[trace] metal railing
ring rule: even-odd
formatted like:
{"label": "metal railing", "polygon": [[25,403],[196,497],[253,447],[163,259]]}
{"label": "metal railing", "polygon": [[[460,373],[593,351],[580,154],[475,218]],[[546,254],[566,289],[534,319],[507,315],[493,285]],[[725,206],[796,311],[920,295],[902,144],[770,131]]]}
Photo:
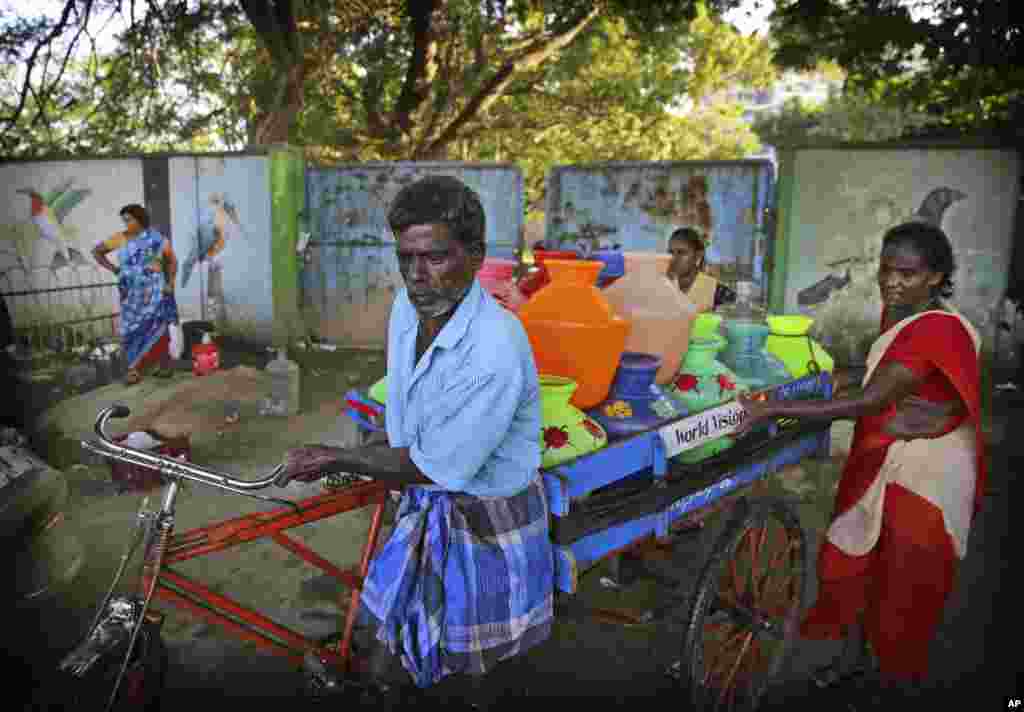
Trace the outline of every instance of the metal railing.
{"label": "metal railing", "polygon": [[27,304],[50,314],[60,309],[62,305],[55,305],[51,302],[44,307],[38,301],[40,296],[103,289],[117,289],[118,281],[89,284],[41,288],[0,292],[0,298],[5,299],[15,324],[13,328],[15,342],[25,347],[39,349],[46,348],[61,351],[93,342],[101,338],[118,338],[120,311],[114,310],[82,317],[54,320],[46,319],[17,324],[18,305],[16,300],[24,302],[35,297],[36,304]]}

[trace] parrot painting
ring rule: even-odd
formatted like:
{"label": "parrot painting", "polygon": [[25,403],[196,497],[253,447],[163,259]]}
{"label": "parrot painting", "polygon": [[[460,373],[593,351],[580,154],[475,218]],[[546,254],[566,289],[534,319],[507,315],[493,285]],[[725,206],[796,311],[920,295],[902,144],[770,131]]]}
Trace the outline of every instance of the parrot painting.
{"label": "parrot painting", "polygon": [[223,251],[228,240],[239,237],[242,231],[238,213],[233,203],[221,194],[215,194],[210,197],[210,203],[213,209],[212,216],[202,223],[198,229],[196,238],[182,266],[181,285],[183,289],[188,283],[193,272],[199,264],[204,263],[213,266],[219,266],[216,259]]}
{"label": "parrot painting", "polygon": [[55,273],[59,270],[69,266],[79,267],[89,264],[80,251],[72,247],[69,230],[63,225],[68,213],[92,193],[87,189],[73,189],[73,182],[69,181],[45,195],[32,188],[23,188],[16,191],[28,196],[30,200],[31,219],[38,229],[39,236],[51,243],[57,249],[50,266],[50,270]]}

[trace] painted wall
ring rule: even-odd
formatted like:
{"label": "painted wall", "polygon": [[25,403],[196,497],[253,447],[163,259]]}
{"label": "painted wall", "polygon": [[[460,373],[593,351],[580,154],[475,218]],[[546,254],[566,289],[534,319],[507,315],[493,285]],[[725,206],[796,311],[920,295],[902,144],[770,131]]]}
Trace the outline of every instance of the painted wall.
{"label": "painted wall", "polygon": [[[220,331],[256,343],[270,343],[274,316],[271,257],[272,241],[269,157],[261,155],[153,156],[107,159],[0,163],[0,287],[17,327],[79,320],[120,311],[116,286],[93,289],[91,285],[113,283],[117,278],[96,266],[90,253],[95,244],[124,228],[117,211],[126,203],[144,204],[150,212],[154,228],[170,238],[180,265],[176,289],[181,320],[212,320]],[[117,331],[109,318],[92,335],[107,336]],[[11,292],[64,289],[63,291],[11,296]],[[43,199],[33,216],[31,190]]]}
{"label": "painted wall", "polygon": [[881,305],[875,280],[882,237],[887,228],[916,216],[936,219],[952,241],[958,266],[954,304],[980,331],[987,344],[994,342],[994,311],[1005,291],[1011,257],[1021,166],[1017,152],[1010,150],[962,148],[888,148],[884,149],[800,149],[783,157],[780,175],[780,229],[784,246],[784,271],[782,305],[786,312],[811,314],[816,320],[812,332],[841,363],[862,363],[877,332]]}
{"label": "painted wall", "polygon": [[271,343],[274,312],[272,295],[271,240],[271,203],[269,193],[268,157],[261,156],[177,157],[169,159],[170,209],[173,228],[172,240],[179,264],[177,295],[181,320],[205,320],[215,323],[219,332],[253,343]]}
{"label": "painted wall", "polygon": [[301,303],[306,325],[324,341],[358,347],[384,347],[391,304],[401,281],[394,253],[394,242],[386,221],[388,208],[401,187],[428,175],[450,175],[461,180],[479,194],[486,214],[488,257],[511,258],[523,223],[523,196],[521,169],[509,164],[425,163],[370,163],[306,169],[306,196],[310,241],[301,277]]}
{"label": "painted wall", "polygon": [[[144,202],[141,159],[113,160],[48,161],[0,164],[0,293],[75,288],[59,292],[5,297],[16,328],[34,324],[49,324],[89,319],[117,312],[119,307],[116,287],[93,288],[116,281],[115,277],[95,264],[90,253],[95,244],[124,228],[117,211],[125,204]],[[101,332],[97,336],[111,334],[111,323],[91,323]],[[40,195],[33,212],[33,199],[28,190]]]}
{"label": "painted wall", "polygon": [[578,243],[592,236],[605,243],[621,245],[624,251],[666,251],[669,235],[679,227],[692,226],[711,237],[707,257],[709,268],[727,280],[751,279],[764,288],[766,241],[760,238],[766,233],[765,214],[773,195],[774,170],[770,161],[672,162],[628,162],[554,167],[548,178],[545,241],[553,246],[561,241]]}

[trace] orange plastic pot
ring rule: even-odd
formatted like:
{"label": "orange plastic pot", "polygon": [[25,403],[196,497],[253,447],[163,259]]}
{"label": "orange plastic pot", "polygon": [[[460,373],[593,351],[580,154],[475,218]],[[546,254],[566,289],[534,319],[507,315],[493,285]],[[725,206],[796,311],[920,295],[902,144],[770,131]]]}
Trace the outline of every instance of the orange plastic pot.
{"label": "orange plastic pot", "polygon": [[537,293],[521,307],[518,313],[531,343],[538,372],[571,379],[579,385],[570,402],[578,408],[585,409],[597,405],[607,397],[631,327],[630,322],[616,313],[596,285],[597,278],[604,266],[602,262],[578,260],[545,260],[545,265],[552,282]]}

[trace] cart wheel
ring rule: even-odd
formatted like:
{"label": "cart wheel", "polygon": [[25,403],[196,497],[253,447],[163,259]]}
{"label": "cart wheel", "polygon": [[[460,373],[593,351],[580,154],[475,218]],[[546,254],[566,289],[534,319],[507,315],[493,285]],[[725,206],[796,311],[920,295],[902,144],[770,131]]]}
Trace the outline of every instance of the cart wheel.
{"label": "cart wheel", "polygon": [[807,602],[810,564],[805,535],[797,516],[790,506],[780,500],[762,499],[740,501],[732,519],[720,536],[697,581],[686,628],[682,654],[684,669],[688,669],[694,704],[699,710],[755,710],[767,688],[789,658],[802,614]]}
{"label": "cart wheel", "polygon": [[[135,650],[123,678],[111,712],[159,712],[164,688],[169,659],[166,645],[156,626],[147,622],[143,624],[136,641]],[[62,673],[61,689],[54,691],[62,697],[62,704],[54,709],[100,711],[105,710],[124,659],[125,646],[120,646],[95,664],[93,668],[82,678]]]}

